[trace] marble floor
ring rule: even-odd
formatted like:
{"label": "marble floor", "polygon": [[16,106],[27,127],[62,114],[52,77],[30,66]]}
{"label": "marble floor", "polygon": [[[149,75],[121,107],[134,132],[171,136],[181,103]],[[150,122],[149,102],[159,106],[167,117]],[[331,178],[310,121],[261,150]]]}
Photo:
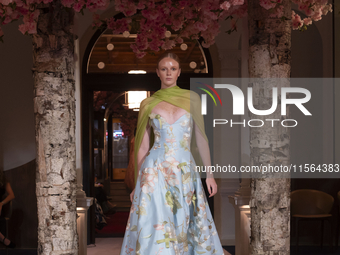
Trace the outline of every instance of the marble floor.
{"label": "marble floor", "polygon": [[[119,255],[121,247],[123,240],[123,238],[96,238],[96,244],[95,246],[91,245],[88,246],[87,251],[87,255]],[[225,255],[229,255],[231,254],[226,251],[225,250]]]}

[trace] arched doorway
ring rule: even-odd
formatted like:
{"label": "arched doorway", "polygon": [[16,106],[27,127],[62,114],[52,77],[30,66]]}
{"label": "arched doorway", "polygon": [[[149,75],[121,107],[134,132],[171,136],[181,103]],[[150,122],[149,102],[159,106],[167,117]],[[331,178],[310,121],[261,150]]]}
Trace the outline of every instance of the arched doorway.
{"label": "arched doorway", "polygon": [[[96,152],[99,155],[100,148],[95,148],[94,141],[94,122],[95,118],[94,109],[94,91],[106,91],[117,94],[132,90],[157,91],[160,87],[159,79],[155,73],[157,56],[163,52],[148,53],[142,60],[136,58],[130,47],[130,43],[135,39],[133,33],[128,37],[124,37],[120,35],[114,35],[108,30],[102,31],[98,30],[91,39],[87,47],[83,58],[82,73],[82,141],[83,167],[83,188],[89,198],[95,196],[94,186],[95,170],[94,157]],[[179,45],[172,50],[180,57],[182,66],[182,73],[177,83],[181,88],[190,89],[190,78],[207,77],[213,77],[212,70],[212,62],[208,49],[202,48],[199,40],[187,40],[183,42],[187,45],[181,48]],[[88,219],[88,244],[95,242],[95,233],[94,208],[92,205]],[[110,182],[112,179],[112,165],[108,164],[109,168],[108,171],[104,170],[101,177]],[[145,70],[146,74],[129,74],[128,70]],[[213,215],[213,198],[209,198],[208,201]],[[211,113],[206,116],[206,122],[213,118]],[[195,62],[197,67],[191,68],[189,62]],[[109,148],[113,146],[108,142],[108,155],[112,155]],[[213,140],[207,133],[210,144]],[[112,137],[112,126],[108,138]],[[113,122],[110,117],[108,127]],[[100,126],[99,121],[96,125]]]}

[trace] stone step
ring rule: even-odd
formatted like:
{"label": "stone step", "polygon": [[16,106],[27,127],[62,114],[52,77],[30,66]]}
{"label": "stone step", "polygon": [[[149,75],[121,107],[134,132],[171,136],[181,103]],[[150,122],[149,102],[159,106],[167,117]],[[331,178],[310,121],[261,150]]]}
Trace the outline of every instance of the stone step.
{"label": "stone step", "polygon": [[113,189],[117,189],[117,190],[121,189],[125,190],[123,189],[127,189],[127,187],[125,183],[123,182],[112,182],[110,183],[110,187],[111,191]]}
{"label": "stone step", "polygon": [[115,210],[119,211],[130,211],[131,206],[130,195],[131,191],[129,190],[123,180],[118,182],[111,182],[110,185],[110,194],[109,198],[111,203],[116,204]]}
{"label": "stone step", "polygon": [[123,201],[119,201],[114,203],[118,206],[115,207],[116,211],[130,211],[131,205],[131,201],[127,202]]}
{"label": "stone step", "polygon": [[129,190],[117,189],[119,190],[115,189],[111,189],[110,192],[111,197],[113,195],[126,195],[124,196],[128,195],[129,196],[131,192]]}
{"label": "stone step", "polygon": [[112,195],[110,196],[111,200],[109,200],[113,203],[115,203],[117,201],[126,201],[126,202],[130,201],[130,196],[128,195],[116,195],[118,196],[114,195]]}

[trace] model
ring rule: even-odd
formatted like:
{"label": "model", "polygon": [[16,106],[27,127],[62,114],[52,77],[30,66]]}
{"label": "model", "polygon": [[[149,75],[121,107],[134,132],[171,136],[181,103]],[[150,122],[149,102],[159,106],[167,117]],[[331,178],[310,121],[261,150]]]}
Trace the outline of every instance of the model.
{"label": "model", "polygon": [[[205,134],[203,117],[200,113],[200,99],[197,93],[177,87],[177,79],[181,73],[179,57],[172,53],[165,53],[159,57],[156,71],[161,81],[161,89],[155,92],[151,97],[144,99],[141,103],[137,126],[137,131],[135,141],[135,181],[136,185],[130,196],[132,204],[120,255],[132,254],[143,255],[169,255],[224,254],[207,201],[199,173],[196,169],[199,161],[204,166],[211,166],[210,153],[208,145],[208,140]],[[217,188],[213,175],[209,171],[206,181],[210,197],[216,194]]]}

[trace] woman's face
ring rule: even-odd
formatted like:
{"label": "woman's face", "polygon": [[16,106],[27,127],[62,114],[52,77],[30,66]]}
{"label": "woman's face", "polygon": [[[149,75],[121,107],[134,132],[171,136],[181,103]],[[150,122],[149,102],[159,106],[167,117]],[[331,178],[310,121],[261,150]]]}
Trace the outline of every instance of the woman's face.
{"label": "woman's face", "polygon": [[174,86],[178,85],[177,84],[177,78],[179,77],[181,70],[179,67],[179,63],[175,60],[171,58],[167,57],[162,59],[159,63],[158,67],[156,70],[157,74],[161,81],[161,89]]}

